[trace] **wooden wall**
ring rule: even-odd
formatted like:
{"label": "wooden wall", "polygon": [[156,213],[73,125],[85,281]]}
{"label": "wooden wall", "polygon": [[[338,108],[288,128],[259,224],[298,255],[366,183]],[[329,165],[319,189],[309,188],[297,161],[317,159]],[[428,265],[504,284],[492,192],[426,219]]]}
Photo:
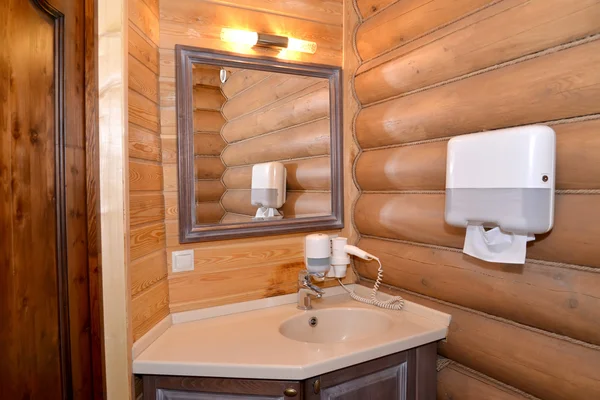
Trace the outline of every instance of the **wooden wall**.
{"label": "wooden wall", "polygon": [[222,112],[227,121],[220,133],[228,143],[220,156],[227,167],[222,178],[227,190],[222,199],[222,204],[227,212],[223,222],[249,220],[256,214],[256,207],[251,205],[251,176],[252,166],[257,163],[279,161],[284,162],[288,174],[287,185],[287,199],[282,209],[285,218],[296,218],[331,214],[330,120],[329,83],[324,79],[250,70],[236,70],[221,87],[226,99]]}
{"label": "wooden wall", "polygon": [[[293,2],[265,2],[252,0],[228,1],[179,0],[160,2],[160,117],[164,182],[165,214],[167,258],[169,264],[173,250],[195,249],[195,271],[175,274],[169,271],[170,311],[176,312],[260,298],[293,292],[296,288],[297,271],[303,266],[303,234],[254,239],[234,240],[184,245],[179,244],[178,235],[177,192],[175,83],[174,46],[178,44],[221,50],[236,51],[252,55],[277,57],[331,65],[342,65],[342,0],[305,0]],[[223,26],[288,35],[317,42],[318,49],[315,55],[267,50],[251,50],[236,47],[220,41],[220,31]]]}
{"label": "wooden wall", "polygon": [[[565,1],[561,0],[464,0],[449,2],[441,0],[356,0],[361,21],[354,37],[360,64],[352,82],[361,107],[356,117],[355,136],[362,150],[355,165],[355,178],[362,192],[354,210],[354,222],[361,236],[358,246],[381,257],[385,270],[384,281],[400,290],[404,297],[453,315],[447,342],[440,343],[438,353],[478,373],[464,373],[460,365],[439,375],[439,399],[522,398],[522,394],[501,394],[506,388],[493,380],[543,399],[600,399],[600,161],[600,0]],[[444,189],[447,139],[456,135],[533,123],[550,124],[557,132],[557,181],[555,225],[550,234],[540,235],[528,249],[528,261],[523,265],[489,264],[461,254],[465,231],[444,224]],[[355,263],[361,277],[373,279],[377,274],[372,264]],[[492,379],[482,384],[481,373]]]}
{"label": "wooden wall", "polygon": [[130,274],[132,302],[130,311],[134,342],[157,323],[169,314],[166,253],[165,249],[166,237],[164,217],[165,209],[163,194],[163,180],[162,153],[160,137],[159,92],[158,84],[159,60],[158,55],[159,21],[158,1],[150,0],[129,0],[128,7],[129,24],[128,43],[129,161],[130,262]]}
{"label": "wooden wall", "polygon": [[196,65],[193,69],[194,146],[195,197],[196,207],[196,224],[211,223],[219,223],[223,217],[225,213],[220,201],[225,189],[221,179],[226,167],[221,160],[221,153],[227,144],[221,135],[221,131],[225,123],[221,110],[226,100],[221,90],[221,85],[218,67],[203,65]]}

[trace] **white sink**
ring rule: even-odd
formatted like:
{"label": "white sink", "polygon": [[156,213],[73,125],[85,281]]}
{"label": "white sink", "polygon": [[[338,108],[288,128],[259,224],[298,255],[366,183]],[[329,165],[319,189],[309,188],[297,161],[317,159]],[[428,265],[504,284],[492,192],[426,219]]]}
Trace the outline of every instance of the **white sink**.
{"label": "white sink", "polygon": [[389,316],[379,311],[361,308],[328,308],[330,309],[311,310],[286,320],[280,325],[279,332],[287,338],[301,342],[316,343],[323,343],[346,342],[365,338],[383,333],[391,329],[393,322]]}

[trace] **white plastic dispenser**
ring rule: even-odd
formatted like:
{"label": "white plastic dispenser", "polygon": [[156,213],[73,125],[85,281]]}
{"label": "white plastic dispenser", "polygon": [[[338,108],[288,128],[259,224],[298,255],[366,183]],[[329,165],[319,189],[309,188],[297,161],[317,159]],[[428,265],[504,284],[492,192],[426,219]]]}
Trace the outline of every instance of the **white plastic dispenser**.
{"label": "white plastic dispenser", "polygon": [[251,205],[259,207],[253,220],[272,220],[281,219],[284,217],[277,209],[283,206],[286,200],[286,184],[287,172],[284,165],[279,162],[268,162],[254,165],[252,169],[251,198]]}
{"label": "white plastic dispenser", "polygon": [[448,144],[447,157],[445,220],[448,224],[466,228],[466,233],[463,252],[477,258],[492,262],[520,264],[525,263],[527,242],[535,239],[534,234],[544,233],[552,229],[554,216],[555,160],[556,141],[554,132],[549,126],[533,125],[459,136],[451,139]]}
{"label": "white plastic dispenser", "polygon": [[330,263],[331,245],[329,236],[324,234],[310,234],[305,237],[305,262],[307,270],[311,273],[320,274],[326,274],[330,269]]}

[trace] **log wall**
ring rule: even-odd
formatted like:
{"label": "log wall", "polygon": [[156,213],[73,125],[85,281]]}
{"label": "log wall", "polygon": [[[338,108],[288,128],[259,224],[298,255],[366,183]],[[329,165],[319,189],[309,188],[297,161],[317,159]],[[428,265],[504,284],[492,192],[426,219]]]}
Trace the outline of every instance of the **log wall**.
{"label": "log wall", "polygon": [[255,215],[257,209],[250,203],[251,171],[253,164],[275,161],[284,162],[288,174],[287,185],[287,199],[282,209],[285,218],[296,218],[331,214],[330,177],[330,121],[329,84],[324,79],[248,70],[235,70],[221,88],[227,99],[223,107],[223,115],[227,120],[221,132],[223,137],[228,143],[220,156],[226,167],[223,178],[227,190],[222,198],[222,205],[228,214],[225,221],[237,221],[242,218],[247,220]]}
{"label": "log wall", "polygon": [[[160,115],[164,184],[166,239],[171,313],[290,293],[296,290],[297,271],[303,266],[303,234],[287,235],[266,238],[233,240],[181,245],[178,238],[176,143],[175,78],[174,44],[180,44],[219,50],[235,51],[243,54],[278,57],[283,60],[293,60],[332,65],[342,65],[342,41],[343,7],[342,0],[312,0],[268,2],[252,0],[229,1],[178,0],[160,2],[160,29],[159,42],[160,64]],[[223,26],[287,35],[317,42],[318,49],[316,55],[237,47],[220,41],[220,31]],[[329,187],[329,178],[324,171],[324,157],[289,162],[288,171],[294,171],[290,186],[299,190]],[[207,111],[195,115],[194,126],[205,126],[209,132],[218,132],[227,119],[233,119],[245,112],[246,105],[232,103],[223,107],[223,112]],[[195,271],[173,274],[170,269],[171,252],[183,249],[195,249]],[[246,98],[254,105],[269,101],[305,84],[302,79],[291,79],[280,84],[281,91],[272,93],[258,92]],[[228,84],[232,91],[223,90],[226,96],[233,97],[236,92],[251,85],[253,79],[264,79],[267,74],[246,75],[239,73],[231,74]],[[227,185],[232,178],[237,188],[244,188],[249,177],[247,166],[235,164],[236,174],[224,174],[223,180]],[[215,184],[205,182],[200,193],[208,199],[215,199],[221,189]],[[242,215],[229,214],[221,221],[228,222],[248,219]],[[303,122],[293,110],[287,110],[286,118],[296,121],[295,126]],[[231,136],[250,134],[246,130],[232,131]],[[268,120],[256,119],[251,129]],[[237,80],[237,88],[232,84]]]}
{"label": "log wall", "polygon": [[[452,321],[447,341],[440,344],[438,352],[455,363],[438,374],[438,399],[502,398],[585,399],[600,397],[600,313],[600,223],[600,68],[600,1],[522,0],[460,0],[455,2],[415,0],[355,0],[359,23],[354,37],[359,64],[352,83],[360,106],[355,122],[355,136],[362,150],[356,161],[354,176],[362,192],[354,208],[354,222],[361,236],[358,246],[381,257],[385,282],[408,299],[452,314]],[[445,169],[447,140],[456,135],[534,123],[549,124],[557,133],[556,211],[554,229],[530,244],[525,265],[488,264],[461,253],[466,231],[444,224]],[[360,278],[373,279],[377,276],[374,263],[355,262]]]}
{"label": "log wall", "polygon": [[131,292],[132,300],[130,314],[134,342],[169,314],[169,296],[167,280],[165,213],[163,191],[162,147],[160,138],[159,85],[158,77],[159,69],[158,44],[159,32],[158,2],[142,0],[129,0],[128,7],[129,24],[128,29],[128,78],[129,92],[128,99],[129,107],[128,114],[129,168],[130,272]]}

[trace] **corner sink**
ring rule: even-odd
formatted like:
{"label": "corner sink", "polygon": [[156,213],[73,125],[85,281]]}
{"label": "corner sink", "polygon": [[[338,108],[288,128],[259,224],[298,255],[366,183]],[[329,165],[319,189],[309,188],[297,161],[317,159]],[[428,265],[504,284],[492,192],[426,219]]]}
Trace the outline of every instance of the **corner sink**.
{"label": "corner sink", "polygon": [[280,326],[279,331],[282,335],[295,341],[313,343],[325,343],[344,342],[361,339],[371,336],[380,334],[390,329],[393,320],[387,315],[379,311],[357,308],[332,308],[319,310],[310,310],[284,321]]}

